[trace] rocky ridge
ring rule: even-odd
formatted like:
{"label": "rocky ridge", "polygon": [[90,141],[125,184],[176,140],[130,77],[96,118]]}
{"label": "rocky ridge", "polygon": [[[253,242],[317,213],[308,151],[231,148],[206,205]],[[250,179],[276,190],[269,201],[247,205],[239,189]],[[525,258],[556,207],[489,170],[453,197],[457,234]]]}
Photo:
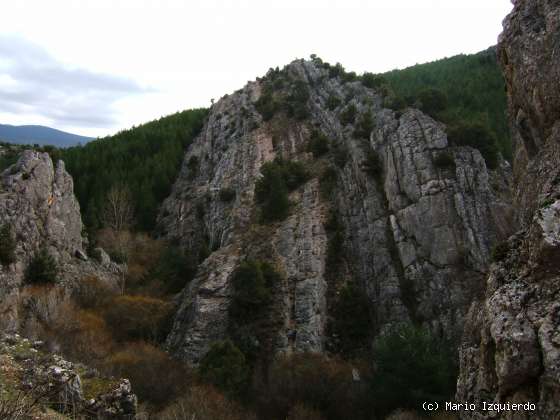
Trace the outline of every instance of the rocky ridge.
{"label": "rocky ridge", "polygon": [[[271,70],[267,76],[220,100],[212,108],[201,134],[186,152],[182,170],[170,197],[163,203],[158,224],[163,236],[208,255],[194,281],[182,292],[180,307],[166,344],[181,358],[197,363],[213,342],[227,336],[232,274],[245,259],[264,259],[274,264],[284,279],[274,289],[275,330],[269,346],[272,352],[327,351],[332,337],[328,337],[329,308],[341,284],[354,283],[368,295],[375,334],[396,323],[412,321],[426,325],[438,335],[457,341],[468,307],[476,295],[481,293],[493,243],[509,234],[508,163],[490,174],[479,151],[468,147],[457,147],[449,143],[444,126],[416,109],[392,110],[386,106],[388,99],[382,88],[367,88],[359,81],[345,81],[317,59],[311,61],[297,60],[282,70]],[[290,194],[293,209],[285,221],[260,225],[253,192],[263,164],[276,158],[301,162],[310,169],[313,177]],[[257,106],[273,85],[275,97],[305,97],[304,116],[282,111],[264,119]],[[335,275],[327,265],[329,242],[333,239],[325,227],[334,213],[341,225],[344,258]],[[324,157],[314,157],[308,145],[317,132],[329,139],[330,152]],[[345,118],[351,107],[355,110],[354,118]],[[225,201],[223,189],[233,196]]]}
{"label": "rocky ridge", "polygon": [[510,119],[515,147],[514,177],[515,183],[514,210],[521,229],[499,247],[498,262],[493,264],[489,275],[484,299],[473,304],[470,310],[460,351],[461,372],[458,382],[457,398],[462,401],[480,402],[534,402],[538,412],[480,413],[463,413],[465,418],[553,419],[559,417],[558,399],[560,392],[560,307],[558,300],[560,289],[560,107],[560,93],[558,89],[560,63],[557,54],[560,25],[560,3],[550,0],[517,0],[511,13],[504,21],[504,30],[499,40],[498,53],[507,83]]}
{"label": "rocky ridge", "polygon": [[[26,331],[33,334],[36,325],[49,322],[48,317],[52,317],[62,302],[70,297],[72,290],[83,277],[93,275],[112,287],[117,287],[122,268],[105,258],[99,262],[88,258],[84,249],[86,243],[82,235],[83,228],[79,205],[73,193],[73,182],[71,176],[66,172],[63,161],[59,161],[55,167],[48,154],[27,150],[22,153],[17,163],[7,168],[1,175],[0,196],[0,225],[11,226],[15,250],[15,261],[8,265],[0,265],[0,331]],[[43,300],[50,303],[48,308],[40,308],[34,296],[25,293],[26,289],[24,279],[26,267],[33,256],[40,248],[46,248],[60,266],[56,286],[50,290],[48,299]]]}

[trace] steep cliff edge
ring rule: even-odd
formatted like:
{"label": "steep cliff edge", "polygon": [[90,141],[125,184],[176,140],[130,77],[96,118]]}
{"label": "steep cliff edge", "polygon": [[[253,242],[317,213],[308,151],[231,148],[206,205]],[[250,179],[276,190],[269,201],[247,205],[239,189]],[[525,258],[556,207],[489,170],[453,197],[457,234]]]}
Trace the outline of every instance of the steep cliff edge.
{"label": "steep cliff edge", "polygon": [[[201,134],[186,152],[181,173],[170,196],[163,204],[158,221],[161,234],[206,257],[195,280],[182,292],[180,307],[167,343],[177,356],[191,362],[200,361],[213,341],[227,337],[232,291],[232,275],[243,260],[267,260],[282,276],[274,286],[268,338],[254,342],[272,352],[327,351],[336,338],[330,335],[328,327],[340,288],[351,282],[368,296],[373,336],[394,323],[411,321],[424,324],[441,337],[458,339],[466,312],[473,298],[482,292],[492,244],[508,232],[508,164],[490,176],[478,150],[449,144],[444,126],[415,109],[391,110],[385,106],[388,100],[381,87],[369,88],[321,62],[320,58],[311,61],[297,60],[281,70],[271,70],[266,76],[215,103]],[[291,209],[287,219],[271,223],[259,223],[260,210],[255,198],[255,185],[264,164],[278,158],[302,163],[311,175],[290,193]],[[339,257],[335,267],[329,257],[335,246]]]}
{"label": "steep cliff edge", "polygon": [[[461,371],[458,383],[458,400],[477,402],[522,402],[531,401],[537,404],[538,412],[502,413],[503,418],[557,418],[560,414],[558,402],[560,394],[560,305],[558,300],[560,289],[560,94],[558,83],[560,76],[560,60],[558,53],[560,46],[560,2],[551,0],[516,0],[511,14],[504,20],[504,30],[500,38],[498,52],[507,83],[510,119],[515,146],[514,179],[515,184],[514,207],[520,230],[499,247],[497,256],[500,261],[492,266],[488,280],[485,299],[473,305],[469,313],[461,351]],[[472,418],[485,418],[479,413]]]}
{"label": "steep cliff edge", "polygon": [[[70,296],[73,287],[85,276],[94,275],[110,285],[117,286],[119,266],[107,261],[102,264],[87,258],[83,248],[82,225],[79,205],[73,193],[73,180],[65,170],[63,161],[59,161],[55,167],[48,154],[25,150],[18,161],[3,172],[0,187],[0,225],[9,227],[13,251],[13,261],[0,265],[0,330],[15,331],[29,329],[36,323],[49,322],[43,318],[44,314],[53,315],[61,301]],[[46,309],[42,315],[38,313],[33,296],[25,293],[25,269],[39,249],[46,249],[55,260],[59,268],[56,286],[49,291],[51,307]]]}

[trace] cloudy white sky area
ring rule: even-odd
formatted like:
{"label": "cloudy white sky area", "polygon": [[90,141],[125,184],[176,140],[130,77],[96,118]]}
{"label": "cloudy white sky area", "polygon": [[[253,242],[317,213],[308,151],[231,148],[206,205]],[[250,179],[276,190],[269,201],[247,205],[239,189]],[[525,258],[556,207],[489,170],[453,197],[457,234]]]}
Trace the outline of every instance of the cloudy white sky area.
{"label": "cloudy white sky area", "polygon": [[83,135],[101,136],[184,109],[209,106],[211,98],[217,99],[242,87],[246,82],[264,74],[271,67],[282,66],[297,58],[306,58],[313,53],[332,63],[341,62],[347,70],[383,72],[462,53],[474,53],[495,44],[501,29],[501,21],[512,7],[509,0],[153,0],[1,0],[0,8],[0,124],[41,124]]}

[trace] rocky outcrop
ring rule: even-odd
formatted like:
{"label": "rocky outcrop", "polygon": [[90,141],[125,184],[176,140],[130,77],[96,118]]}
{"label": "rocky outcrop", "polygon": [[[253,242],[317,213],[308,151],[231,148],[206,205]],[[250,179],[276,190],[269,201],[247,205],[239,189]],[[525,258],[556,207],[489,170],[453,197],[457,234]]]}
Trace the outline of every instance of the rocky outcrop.
{"label": "rocky outcrop", "polygon": [[[458,385],[458,399],[475,402],[533,402],[536,407],[536,412],[501,413],[502,418],[531,419],[551,419],[560,416],[558,397],[560,393],[560,306],[558,302],[560,287],[560,93],[558,87],[560,60],[556,52],[559,46],[560,16],[560,3],[550,0],[517,0],[512,13],[504,20],[504,31],[500,38],[498,52],[507,84],[512,135],[515,141],[515,214],[521,229],[497,249],[496,257],[500,260],[491,267],[484,300],[474,304],[470,310],[461,351],[461,369]],[[464,418],[492,418],[496,413],[474,412]]]}
{"label": "rocky outcrop", "polygon": [[[129,420],[135,418],[137,410],[137,396],[132,392],[129,380],[103,377],[96,371],[84,365],[72,363],[57,355],[44,352],[44,343],[40,341],[32,341],[15,334],[0,336],[0,357],[3,379],[0,383],[0,401],[17,394],[28,396],[29,407],[23,409],[32,414],[39,413],[48,407],[77,419],[118,420]],[[48,415],[44,417],[38,414],[32,418],[54,418]],[[30,405],[33,401],[35,406]]]}
{"label": "rocky outcrop", "polygon": [[[273,291],[277,321],[272,352],[325,351],[330,341],[327,331],[330,307],[340,286],[351,281],[367,293],[376,334],[394,323],[413,321],[424,324],[438,334],[457,340],[468,308],[473,298],[482,292],[492,244],[509,230],[507,192],[503,201],[492,187],[500,177],[507,183],[508,163],[491,176],[478,150],[449,145],[444,126],[414,108],[397,111],[386,108],[382,89],[369,89],[359,81],[343,80],[319,60],[296,60],[281,71],[274,71],[214,104],[201,134],[187,150],[180,176],[159,214],[159,227],[163,236],[208,255],[194,281],[182,292],[180,308],[167,344],[178,356],[195,363],[205,354],[211,342],[227,335],[232,273],[243,259],[264,259],[274,264],[284,279]],[[283,222],[260,225],[253,192],[263,164],[277,158],[302,162],[312,174],[311,179],[291,193],[292,211]],[[304,97],[305,114],[301,115],[288,102],[270,119],[264,120],[258,109],[272,90],[279,101]],[[333,239],[326,226],[334,214],[338,219],[343,260],[336,269],[327,265],[329,244]],[[319,158],[310,153],[310,140],[319,133],[329,139],[330,152]]]}
{"label": "rocky outcrop", "polygon": [[24,285],[25,270],[32,257],[41,249],[46,249],[55,259],[59,268],[59,273],[56,287],[50,291],[53,312],[63,299],[70,297],[72,288],[85,276],[95,276],[110,285],[116,286],[121,268],[110,262],[102,264],[88,258],[84,250],[85,241],[81,234],[83,229],[79,205],[73,193],[73,181],[65,169],[63,161],[59,161],[55,168],[49,154],[26,150],[15,164],[6,169],[1,175],[0,196],[0,225],[10,227],[13,241],[15,261],[0,267],[0,330],[15,331],[25,327],[25,323],[42,323],[41,315],[24,309],[34,305],[20,305],[21,290]]}

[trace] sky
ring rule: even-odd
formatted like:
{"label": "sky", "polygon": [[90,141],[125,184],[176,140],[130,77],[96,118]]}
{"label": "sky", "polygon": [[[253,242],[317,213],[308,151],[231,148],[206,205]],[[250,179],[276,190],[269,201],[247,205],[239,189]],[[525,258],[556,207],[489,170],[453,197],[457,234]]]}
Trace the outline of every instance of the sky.
{"label": "sky", "polygon": [[40,124],[91,137],[104,136],[184,109],[209,106],[211,99],[217,99],[240,88],[248,81],[265,74],[270,67],[282,66],[297,58],[308,58],[312,53],[331,63],[341,62],[348,71],[377,73],[464,53],[474,53],[496,44],[503,18],[513,9],[509,0],[144,0],[1,0],[0,8],[0,124]]}

